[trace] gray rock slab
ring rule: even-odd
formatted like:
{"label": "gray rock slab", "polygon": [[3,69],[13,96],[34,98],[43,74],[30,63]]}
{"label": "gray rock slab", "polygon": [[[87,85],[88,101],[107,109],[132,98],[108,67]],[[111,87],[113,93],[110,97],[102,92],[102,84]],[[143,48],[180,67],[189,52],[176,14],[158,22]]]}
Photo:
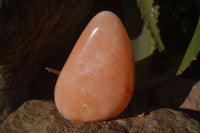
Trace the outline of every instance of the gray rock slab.
{"label": "gray rock slab", "polygon": [[196,133],[200,132],[200,123],[182,111],[178,111],[167,108],[164,108],[151,111],[149,114],[132,116],[126,118],[120,117],[122,118],[115,118],[111,120],[89,123],[83,123],[73,122],[65,119],[61,116],[57,110],[53,101],[51,100],[31,100],[26,102],[8,117],[0,126],[0,132],[3,133],[67,133],[71,133],[75,132],[84,133],[88,132],[97,133],[125,133],[127,132],[134,133],[149,132],[147,133],[170,132],[175,132],[186,133],[184,132]]}

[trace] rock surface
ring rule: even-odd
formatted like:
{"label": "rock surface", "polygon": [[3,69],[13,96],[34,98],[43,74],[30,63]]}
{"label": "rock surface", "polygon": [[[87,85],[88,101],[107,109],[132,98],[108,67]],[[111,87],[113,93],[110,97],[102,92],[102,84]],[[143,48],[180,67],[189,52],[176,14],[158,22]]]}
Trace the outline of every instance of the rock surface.
{"label": "rock surface", "polygon": [[200,81],[198,81],[192,88],[189,94],[181,106],[181,108],[191,109],[193,110],[200,111]]}
{"label": "rock surface", "polygon": [[79,133],[88,132],[92,132],[99,133],[97,132],[112,133],[122,133],[129,132],[133,133],[146,132],[150,133],[167,132],[178,132],[183,133],[187,132],[194,133],[200,132],[200,123],[197,121],[191,118],[185,113],[166,108],[155,110],[150,113],[146,115],[131,116],[127,118],[118,118],[106,121],[90,123],[80,123],[72,122],[61,117],[57,110],[53,101],[37,100],[32,100],[26,102],[8,117],[0,126],[0,132],[3,133],[52,133],[75,132],[81,132]]}

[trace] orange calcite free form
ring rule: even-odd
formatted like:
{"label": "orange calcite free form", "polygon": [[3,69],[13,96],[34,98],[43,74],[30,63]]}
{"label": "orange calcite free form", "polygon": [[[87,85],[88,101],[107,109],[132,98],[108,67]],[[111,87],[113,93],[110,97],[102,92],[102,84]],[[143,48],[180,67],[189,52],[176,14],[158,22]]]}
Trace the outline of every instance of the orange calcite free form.
{"label": "orange calcite free form", "polygon": [[55,88],[55,94],[54,92],[55,102],[58,110],[64,118],[74,121],[81,122],[90,122],[104,120],[114,117],[118,115],[126,108],[130,101],[132,97],[134,89],[135,80],[135,76],[134,61],[133,56],[132,49],[129,38],[125,29],[122,23],[118,17],[113,13],[109,11],[102,11],[95,16],[89,23],[85,29],[76,43],[73,49],[58,78]]}

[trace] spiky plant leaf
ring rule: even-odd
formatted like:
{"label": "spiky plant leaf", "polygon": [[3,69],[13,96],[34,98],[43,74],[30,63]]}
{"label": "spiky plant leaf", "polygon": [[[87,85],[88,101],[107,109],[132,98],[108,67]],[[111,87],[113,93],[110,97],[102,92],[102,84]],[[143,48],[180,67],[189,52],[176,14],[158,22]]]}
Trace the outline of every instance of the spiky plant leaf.
{"label": "spiky plant leaf", "polygon": [[153,7],[153,0],[137,0],[138,5],[140,9],[142,16],[142,17],[150,30],[152,35],[157,43],[156,47],[157,47],[160,52],[161,52],[165,49],[164,45],[160,36],[160,34],[159,30],[157,26],[158,18],[157,20],[158,16],[158,6]]}
{"label": "spiky plant leaf", "polygon": [[131,41],[132,47],[133,49],[135,62],[141,61],[142,60],[153,54],[155,47],[155,42],[152,36],[151,37],[151,33],[149,29],[148,29],[146,24],[144,24],[142,29],[141,34],[136,38],[132,40]]}
{"label": "spiky plant leaf", "polygon": [[177,72],[177,75],[183,74],[182,73],[186,68],[190,66],[191,62],[196,59],[198,54],[200,51],[200,16],[198,22],[198,23],[193,36],[191,41],[187,49],[183,59]]}

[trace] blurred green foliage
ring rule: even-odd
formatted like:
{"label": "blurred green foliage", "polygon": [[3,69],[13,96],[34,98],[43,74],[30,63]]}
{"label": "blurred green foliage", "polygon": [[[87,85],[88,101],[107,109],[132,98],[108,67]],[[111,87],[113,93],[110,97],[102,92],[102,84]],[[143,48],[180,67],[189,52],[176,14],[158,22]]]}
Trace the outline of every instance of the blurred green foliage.
{"label": "blurred green foliage", "polygon": [[161,0],[126,0],[122,2],[125,20],[125,25],[130,36],[134,54],[136,65],[136,80],[139,80],[138,84],[152,83],[156,81],[160,82],[160,81],[177,75],[181,75],[190,66],[194,59],[197,59],[200,51],[200,20],[198,20],[200,13],[200,0],[169,0],[165,1]]}

